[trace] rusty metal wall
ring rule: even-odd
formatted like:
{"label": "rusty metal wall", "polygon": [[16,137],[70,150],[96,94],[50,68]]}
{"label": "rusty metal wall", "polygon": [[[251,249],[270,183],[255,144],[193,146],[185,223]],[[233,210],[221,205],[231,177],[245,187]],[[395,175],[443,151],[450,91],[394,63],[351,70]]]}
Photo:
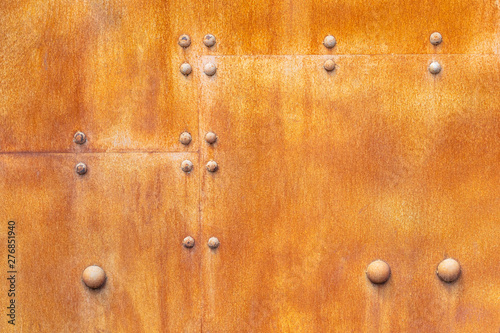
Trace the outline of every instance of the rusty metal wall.
{"label": "rusty metal wall", "polygon": [[[0,4],[0,249],[1,258],[0,307],[8,306],[7,259],[8,221],[16,220],[16,326],[10,325],[5,314],[0,321],[0,332],[496,332],[500,331],[500,204],[500,32],[499,1],[274,1],[6,0]],[[439,263],[454,257],[462,270],[456,281],[444,282],[435,274]],[[366,274],[369,263],[381,259],[391,267],[386,283],[372,283]],[[81,273],[90,265],[100,265],[106,274],[105,284],[93,290]],[[333,48],[324,47],[322,40],[331,33],[337,41]],[[442,43],[433,46],[429,38],[436,30],[442,34]],[[216,43],[208,48],[202,41],[207,33],[215,35]],[[88,172],[78,175],[74,166],[85,162]],[[87,136],[82,145],[73,137],[78,130]],[[431,61],[440,63],[440,73],[429,72]],[[178,45],[182,34],[189,34],[190,44]]]}

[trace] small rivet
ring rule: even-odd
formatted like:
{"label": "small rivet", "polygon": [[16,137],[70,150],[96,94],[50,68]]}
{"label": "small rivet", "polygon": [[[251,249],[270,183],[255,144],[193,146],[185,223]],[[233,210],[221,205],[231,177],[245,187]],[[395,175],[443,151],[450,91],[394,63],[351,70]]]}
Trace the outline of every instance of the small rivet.
{"label": "small rivet", "polygon": [[208,242],[208,246],[212,249],[214,249],[218,248],[220,244],[219,240],[215,237],[211,237]]}
{"label": "small rivet", "polygon": [[334,36],[330,35],[329,35],[324,38],[323,45],[328,48],[333,48],[336,44],[336,40]]}
{"label": "small rivet", "polygon": [[217,140],[217,135],[213,132],[208,132],[205,137],[206,142],[210,144],[212,144],[216,142]]}
{"label": "small rivet", "polygon": [[184,34],[179,37],[178,43],[181,47],[186,48],[190,46],[191,42],[191,40],[189,36],[185,34]]}
{"label": "small rivet", "polygon": [[190,64],[188,63],[183,63],[180,67],[180,71],[183,75],[187,76],[192,72],[192,68]]}
{"label": "small rivet", "polygon": [[179,140],[183,145],[189,145],[191,143],[192,139],[192,138],[191,134],[187,132],[182,132],[184,133],[181,133]]}
{"label": "small rivet", "polygon": [[373,283],[378,284],[382,284],[386,282],[389,278],[391,274],[391,271],[389,265],[385,262],[381,260],[376,260],[371,263],[367,266],[366,274],[369,280]]}
{"label": "small rivet", "polygon": [[83,271],[82,278],[83,282],[90,288],[95,289],[99,288],[103,286],[106,280],[106,275],[104,271],[101,267],[93,265],[94,266],[89,266]]}
{"label": "small rivet", "polygon": [[87,167],[85,163],[80,162],[75,166],[75,170],[77,174],[82,175],[84,175],[87,171]]}
{"label": "small rivet", "polygon": [[181,164],[181,170],[187,173],[191,172],[193,169],[193,164],[192,162],[188,160],[184,160]]}
{"label": "small rivet", "polygon": [[191,236],[186,236],[188,237],[184,238],[183,242],[183,246],[187,248],[191,248],[194,247],[195,243],[194,237],[193,239]]}
{"label": "small rivet", "polygon": [[449,258],[444,260],[438,265],[437,270],[437,274],[440,279],[445,282],[452,282],[456,281],[459,277],[461,273],[461,269],[460,265],[455,259]]}
{"label": "small rivet", "polygon": [[84,144],[86,141],[86,135],[82,132],[79,131],[74,134],[74,136],[73,141],[77,144]]}
{"label": "small rivet", "polygon": [[429,66],[429,72],[433,74],[438,74],[441,70],[442,69],[440,64],[438,62],[434,61]]}
{"label": "small rivet", "polygon": [[216,44],[216,39],[214,35],[210,34],[208,34],[204,36],[203,42],[207,47],[211,47]]}
{"label": "small rivet", "polygon": [[336,65],[334,61],[335,60],[329,59],[325,61],[324,65],[324,69],[327,71],[332,71],[334,70]]}
{"label": "small rivet", "polygon": [[216,72],[217,68],[215,64],[211,62],[205,64],[204,69],[204,73],[208,76],[213,76]]}
{"label": "small rivet", "polygon": [[214,161],[212,160],[207,163],[206,167],[209,172],[216,172],[218,169],[218,164]]}
{"label": "small rivet", "polygon": [[436,46],[437,45],[439,45],[442,41],[442,36],[439,32],[435,32],[430,35],[430,43]]}

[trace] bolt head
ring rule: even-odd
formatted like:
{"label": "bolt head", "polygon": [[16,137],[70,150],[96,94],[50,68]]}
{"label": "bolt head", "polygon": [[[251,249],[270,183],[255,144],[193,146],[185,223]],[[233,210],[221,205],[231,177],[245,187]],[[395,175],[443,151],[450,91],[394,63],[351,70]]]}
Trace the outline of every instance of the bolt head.
{"label": "bolt head", "polygon": [[368,278],[372,283],[377,284],[382,284],[388,281],[389,277],[390,279],[391,271],[389,265],[385,262],[381,260],[376,260],[371,263],[367,266],[366,274]]}
{"label": "bolt head", "polygon": [[217,135],[213,132],[208,132],[205,137],[206,142],[210,144],[214,144],[217,140]]}
{"label": "bolt head", "polygon": [[324,69],[327,71],[332,71],[334,70],[336,65],[334,61],[335,60],[329,59],[325,61],[324,65]]}
{"label": "bolt head", "polygon": [[184,34],[179,37],[178,43],[181,47],[186,48],[190,46],[191,42],[191,40],[189,36],[185,34]]}
{"label": "bolt head", "polygon": [[220,244],[219,240],[215,237],[211,237],[208,242],[208,245],[211,249],[215,249],[219,247],[220,245]]}
{"label": "bolt head", "polygon": [[436,46],[442,43],[442,36],[439,32],[435,32],[430,35],[430,42],[431,44]]}
{"label": "bolt head", "polygon": [[191,143],[192,139],[192,138],[191,134],[187,132],[182,132],[179,138],[179,141],[184,145],[189,145]]}
{"label": "bolt head", "polygon": [[208,76],[213,76],[216,72],[217,68],[215,64],[211,62],[210,62],[204,65],[204,73]]}
{"label": "bolt head", "polygon": [[190,64],[188,63],[183,63],[180,67],[180,71],[183,75],[187,76],[192,72],[192,68]]}
{"label": "bolt head", "polygon": [[194,237],[193,239],[191,236],[186,236],[188,237],[184,238],[183,242],[183,246],[186,248],[190,248],[194,247],[195,243]]}
{"label": "bolt head", "polygon": [[85,284],[86,285],[90,288],[95,289],[99,288],[103,286],[106,280],[106,275],[104,271],[101,267],[93,265],[94,266],[89,266],[83,271],[82,275],[82,279]]}
{"label": "bolt head", "polygon": [[214,161],[212,160],[207,163],[206,167],[209,172],[216,172],[218,169],[218,164]]}
{"label": "bolt head", "polygon": [[333,48],[336,44],[336,40],[334,36],[330,35],[329,35],[324,38],[323,45],[327,48]]}
{"label": "bolt head", "polygon": [[203,42],[205,46],[210,47],[214,46],[216,44],[216,40],[215,36],[211,34],[208,34],[204,36]]}
{"label": "bolt head", "polygon": [[86,174],[87,170],[87,167],[85,163],[80,162],[75,166],[75,170],[77,174],[82,175]]}
{"label": "bolt head", "polygon": [[74,134],[73,142],[80,145],[85,143],[86,141],[86,135],[82,132],[79,131]]}
{"label": "bolt head", "polygon": [[438,276],[442,281],[450,283],[456,281],[459,277],[461,273],[461,269],[460,265],[455,259],[449,258],[444,260],[439,264],[437,268],[437,272],[436,272]]}
{"label": "bolt head", "polygon": [[438,62],[434,61],[429,66],[429,72],[433,74],[439,74],[442,68],[441,66]]}
{"label": "bolt head", "polygon": [[192,162],[188,160],[184,160],[181,164],[181,168],[184,172],[188,173],[192,171],[194,166]]}

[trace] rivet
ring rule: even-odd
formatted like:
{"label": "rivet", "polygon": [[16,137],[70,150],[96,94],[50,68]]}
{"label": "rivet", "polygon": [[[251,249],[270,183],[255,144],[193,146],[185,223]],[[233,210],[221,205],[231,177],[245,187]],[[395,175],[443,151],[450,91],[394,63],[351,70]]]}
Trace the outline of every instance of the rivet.
{"label": "rivet", "polygon": [[183,75],[187,76],[192,72],[192,68],[190,64],[188,63],[182,63],[180,67],[180,71]]}
{"label": "rivet", "polygon": [[90,288],[95,289],[99,288],[103,286],[106,280],[106,275],[104,271],[101,267],[94,265],[90,266],[89,266],[83,271],[82,278],[83,282]]}
{"label": "rivet", "polygon": [[215,237],[211,237],[208,242],[208,245],[211,249],[215,249],[219,247],[220,245],[220,244],[219,240]]}
{"label": "rivet", "polygon": [[456,281],[459,277],[461,273],[461,269],[460,265],[455,259],[449,258],[444,260],[438,265],[437,270],[437,274],[440,279],[445,282],[452,282]]}
{"label": "rivet", "polygon": [[203,42],[207,47],[211,47],[216,44],[216,39],[214,35],[210,34],[208,34],[204,36]]}
{"label": "rivet", "polygon": [[181,47],[186,48],[190,46],[191,42],[191,40],[189,36],[185,34],[184,34],[179,37],[178,43]]}
{"label": "rivet", "polygon": [[191,143],[192,139],[192,138],[191,134],[187,132],[182,132],[179,138],[179,141],[184,145],[189,145]]}
{"label": "rivet", "polygon": [[331,35],[328,35],[324,38],[323,45],[328,48],[332,48],[336,45],[336,41],[335,37]]}
{"label": "rivet", "polygon": [[442,41],[442,36],[439,32],[435,32],[430,35],[430,43],[436,46],[437,45],[439,45]]}
{"label": "rivet", "polygon": [[210,144],[212,144],[216,142],[217,140],[217,135],[213,132],[208,132],[205,137],[206,142]]}
{"label": "rivet", "polygon": [[390,278],[391,272],[389,265],[385,262],[381,260],[376,260],[371,263],[367,266],[366,274],[368,278],[372,283],[377,284],[382,284],[384,283]]}
{"label": "rivet", "polygon": [[86,135],[82,132],[79,131],[74,134],[74,136],[73,141],[77,144],[84,144],[86,141]]}
{"label": "rivet", "polygon": [[186,236],[188,237],[184,238],[183,242],[183,246],[187,248],[191,248],[194,247],[195,243],[194,237],[193,239],[191,236]]}
{"label": "rivet", "polygon": [[181,164],[181,170],[187,173],[191,172],[193,169],[193,164],[192,162],[188,160],[184,160]]}
{"label": "rivet", "polygon": [[87,171],[87,167],[85,163],[80,162],[75,166],[75,170],[77,174],[82,175],[84,175]]}
{"label": "rivet", "polygon": [[208,76],[213,76],[216,72],[217,68],[215,64],[211,62],[205,64],[204,69],[204,73]]}
{"label": "rivet", "polygon": [[218,164],[214,161],[212,160],[207,163],[206,167],[209,172],[216,172],[218,169]]}
{"label": "rivet", "polygon": [[325,61],[324,65],[324,69],[327,71],[332,71],[334,70],[336,65],[334,61],[335,60],[329,59]]}
{"label": "rivet", "polygon": [[438,74],[441,70],[442,69],[440,64],[438,62],[434,61],[429,66],[429,72],[433,74]]}

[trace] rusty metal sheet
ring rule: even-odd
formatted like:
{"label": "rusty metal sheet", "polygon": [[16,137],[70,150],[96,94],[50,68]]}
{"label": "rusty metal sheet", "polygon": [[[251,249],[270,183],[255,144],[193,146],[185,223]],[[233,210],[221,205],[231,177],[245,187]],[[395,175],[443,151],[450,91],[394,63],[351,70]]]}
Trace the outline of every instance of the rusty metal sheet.
{"label": "rusty metal sheet", "polygon": [[[215,62],[219,69],[214,77],[201,77],[200,136],[209,131],[217,132],[218,142],[202,146],[200,164],[214,159],[220,167],[216,173],[204,173],[202,179],[202,238],[218,237],[220,248],[203,252],[203,331],[246,332],[444,332],[496,332],[500,327],[500,252],[498,246],[500,132],[499,123],[500,109],[496,92],[500,87],[500,68],[497,56],[395,55],[391,56],[334,56],[338,67],[331,74],[322,69],[327,56],[203,57],[199,67],[208,62]],[[456,283],[447,284],[436,277],[436,268],[442,259],[453,257],[461,264],[462,274]],[[391,267],[391,277],[385,285],[373,285],[365,275],[366,266],[376,259],[385,260]],[[439,60],[444,68],[436,77],[426,69],[431,60]]]}
{"label": "rusty metal sheet", "polygon": [[[188,158],[197,166],[198,155],[189,153],[167,154],[102,154],[0,154],[0,218],[2,226],[0,236],[2,258],[7,259],[7,224],[9,220],[16,221],[17,247],[16,326],[8,325],[5,314],[0,322],[0,332],[131,332],[199,332],[201,323],[200,276],[201,247],[187,249],[181,245],[184,237],[190,235],[198,241],[199,237],[198,200],[199,196],[199,179],[197,171],[187,175],[179,169],[182,160]],[[82,282],[82,270],[93,264],[103,267],[107,275],[105,286],[95,291],[88,288]],[[88,165],[88,173],[80,177],[74,171],[75,163],[83,161]],[[2,307],[6,306],[8,283],[1,282],[0,287]],[[5,277],[5,265],[2,259],[2,281]]]}
{"label": "rusty metal sheet", "polygon": [[[0,79],[2,86],[0,97],[0,151],[42,152],[148,151],[194,151],[198,124],[196,82],[193,75],[185,77],[178,69],[183,62],[189,62],[195,57],[171,40],[172,33],[166,6],[163,2],[123,1],[4,1],[0,6]],[[179,135],[184,131],[192,132],[194,142],[188,149],[179,143]],[[83,131],[89,140],[82,148],[72,142],[75,131]]]}

